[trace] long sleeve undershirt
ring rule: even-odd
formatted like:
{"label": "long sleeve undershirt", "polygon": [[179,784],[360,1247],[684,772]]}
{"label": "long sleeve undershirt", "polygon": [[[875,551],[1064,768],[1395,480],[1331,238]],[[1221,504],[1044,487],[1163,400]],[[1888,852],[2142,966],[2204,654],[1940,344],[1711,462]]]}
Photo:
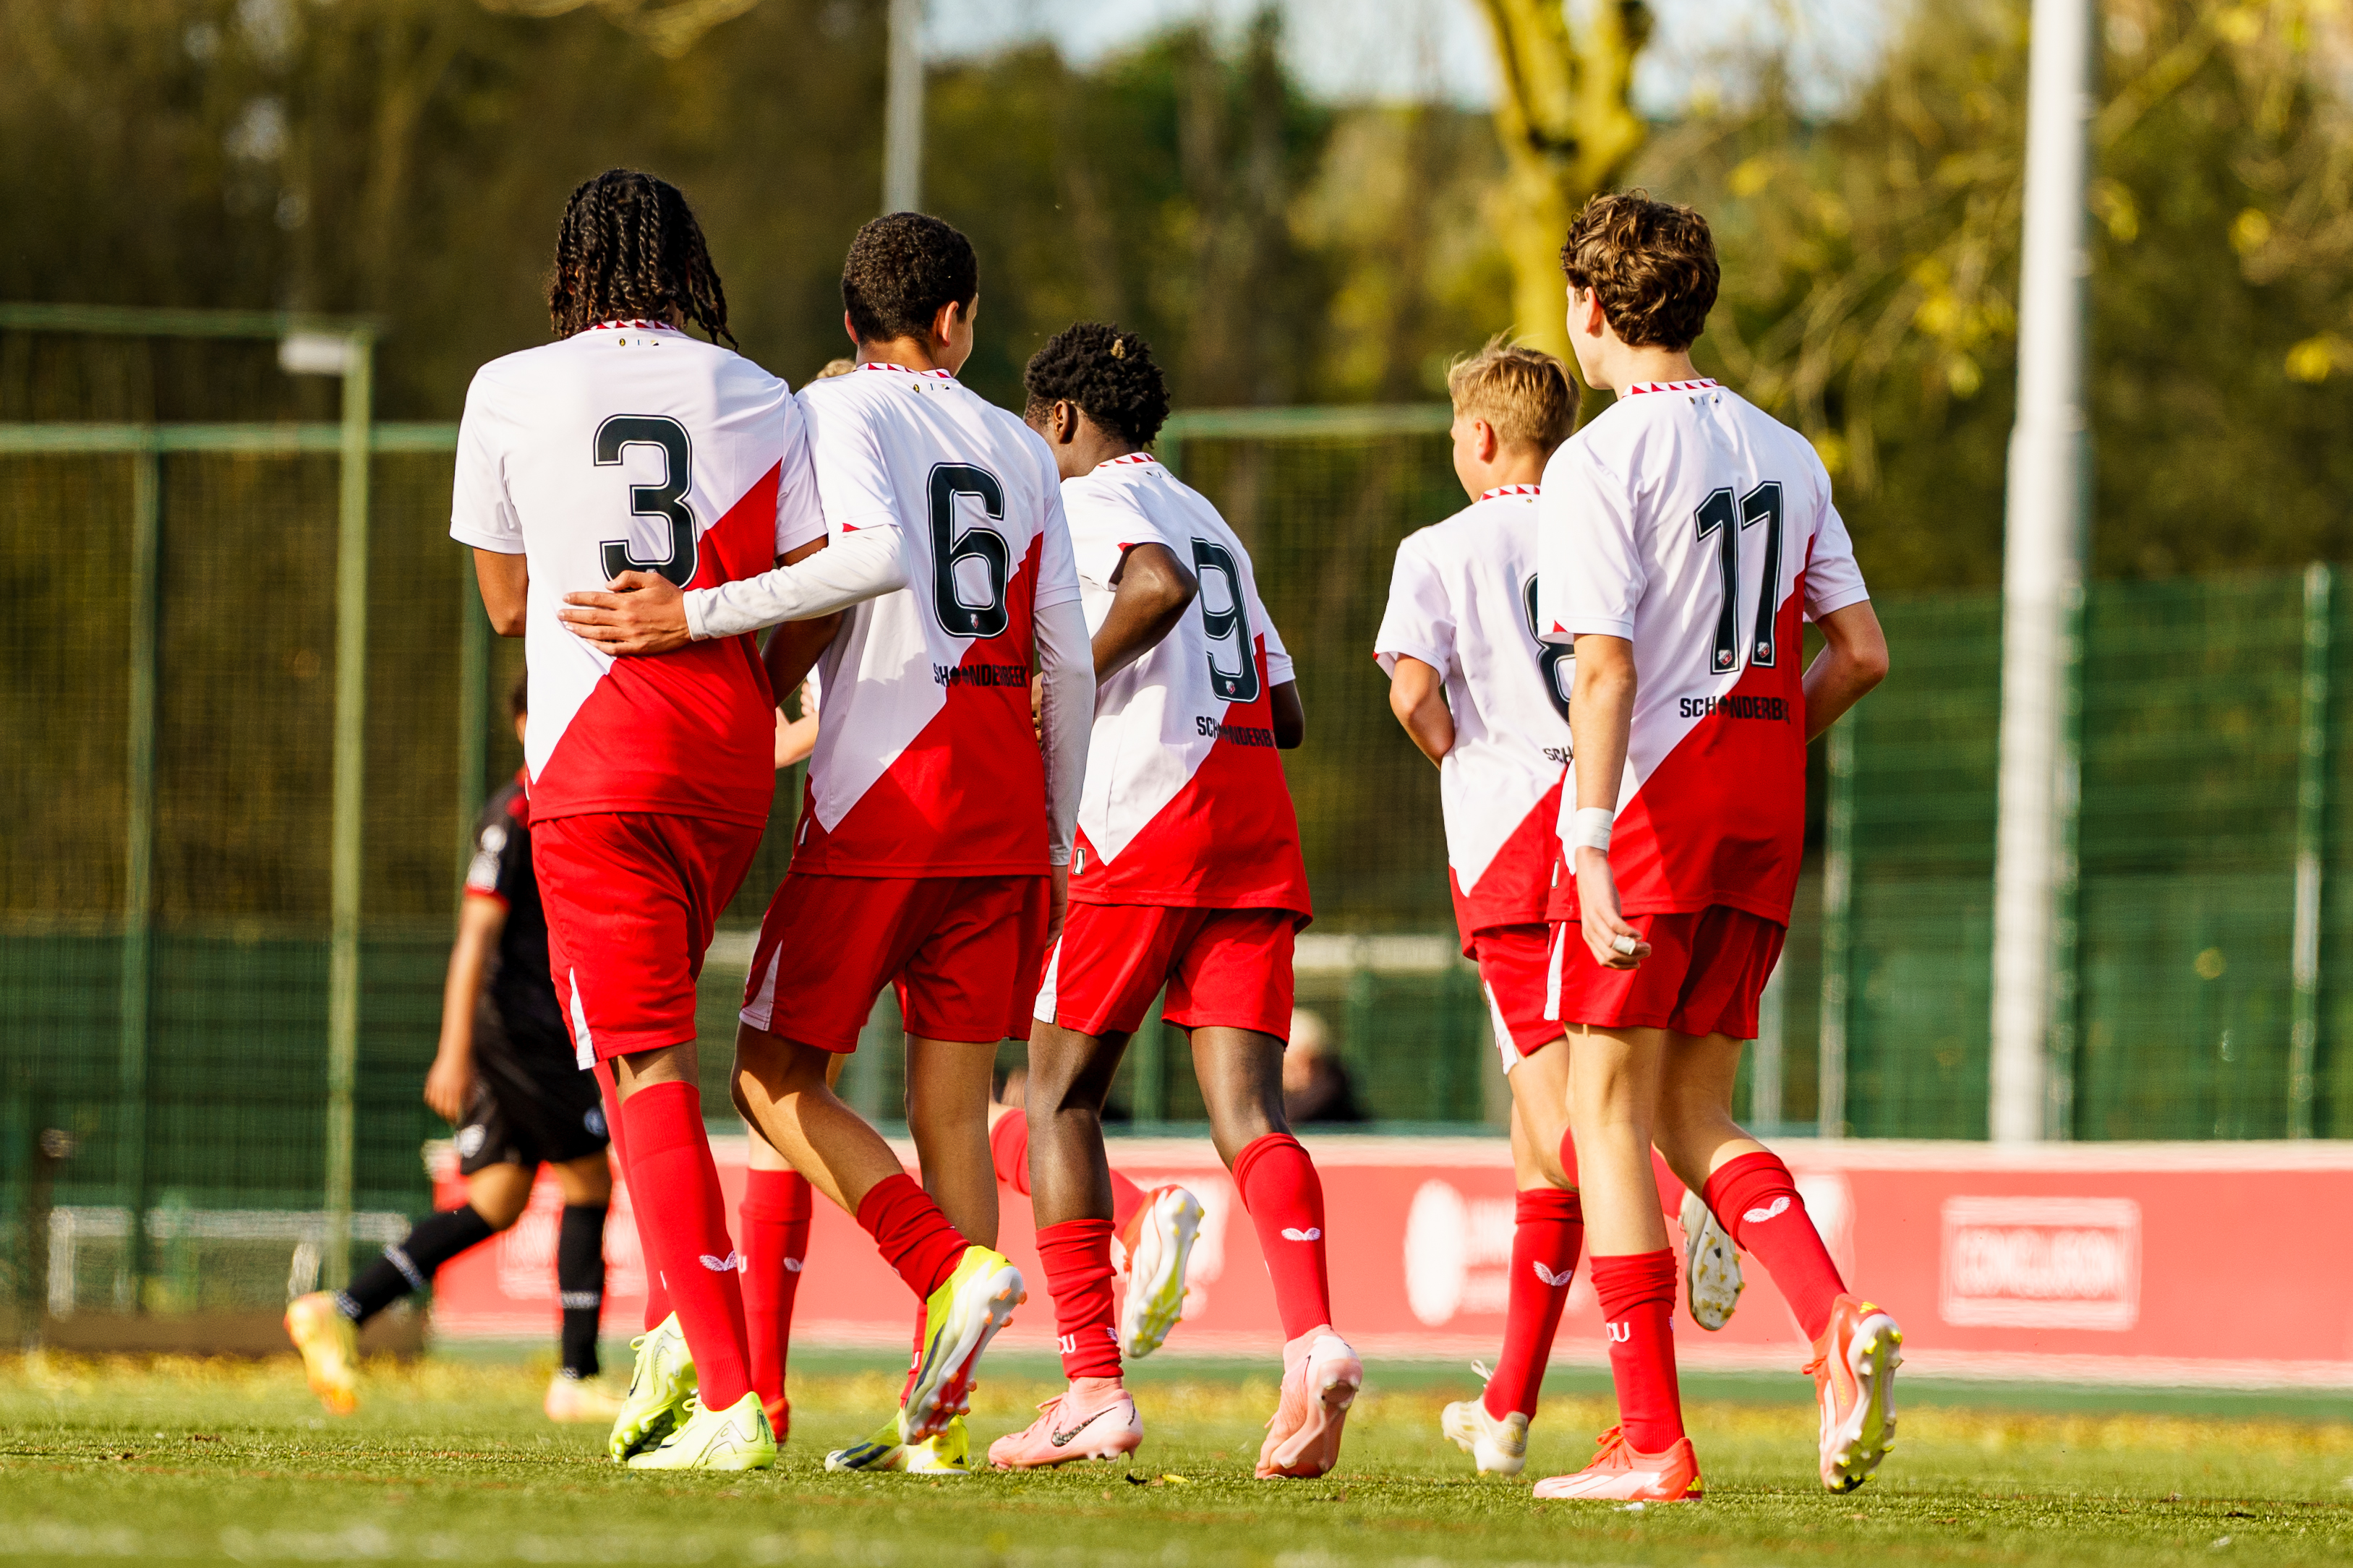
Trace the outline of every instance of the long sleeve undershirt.
{"label": "long sleeve undershirt", "polygon": [[1095,686],[1092,652],[1082,605],[1075,601],[1038,609],[1035,620],[1038,667],[1040,679],[1039,731],[1046,778],[1050,865],[1067,867],[1072,857],[1076,820],[1086,769],[1088,747],[1093,723]]}
{"label": "long sleeve undershirt", "polygon": [[797,563],[711,588],[688,590],[682,597],[690,637],[698,640],[755,632],[784,622],[818,618],[905,586],[906,575],[898,528],[884,524],[835,536],[825,548]]}

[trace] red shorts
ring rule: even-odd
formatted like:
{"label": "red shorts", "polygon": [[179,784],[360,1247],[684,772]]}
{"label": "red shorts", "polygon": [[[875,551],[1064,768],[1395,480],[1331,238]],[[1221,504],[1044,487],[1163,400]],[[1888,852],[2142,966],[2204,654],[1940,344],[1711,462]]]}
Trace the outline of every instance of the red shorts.
{"label": "red shorts", "polygon": [[1785,925],[1750,912],[1722,905],[1697,911],[1629,915],[1625,920],[1651,944],[1652,952],[1630,971],[1604,968],[1593,959],[1577,921],[1555,923],[1548,1015],[1567,1024],[1602,1028],[1656,1027],[1692,1037],[1718,1034],[1744,1041],[1756,1038],[1759,999],[1787,936]]}
{"label": "red shorts", "polygon": [[534,874],[546,919],[552,974],[581,1066],[697,1039],[696,985],[719,913],[736,892],[758,846],[762,826],[656,813],[598,813],[533,821],[531,837]]}
{"label": "red shorts", "polygon": [[1293,943],[1298,917],[1289,910],[1073,903],[1036,998],[1035,1017],[1088,1036],[1134,1033],[1166,984],[1163,1020],[1182,1027],[1236,1027],[1267,1034],[1288,1042],[1293,1002]]}
{"label": "red shorts", "polygon": [[1028,1006],[1041,971],[1050,909],[1047,876],[859,877],[793,872],[779,886],[764,918],[747,983],[741,1020],[757,1029],[831,1052],[852,1053],[884,984],[896,986],[907,1031],[920,1037],[984,1045],[1028,1035]]}
{"label": "red shorts", "polygon": [[1528,923],[1478,931],[1470,943],[1493,1016],[1495,1039],[1506,1074],[1523,1059],[1564,1037],[1563,1026],[1545,1016],[1550,974],[1551,928],[1542,923]]}

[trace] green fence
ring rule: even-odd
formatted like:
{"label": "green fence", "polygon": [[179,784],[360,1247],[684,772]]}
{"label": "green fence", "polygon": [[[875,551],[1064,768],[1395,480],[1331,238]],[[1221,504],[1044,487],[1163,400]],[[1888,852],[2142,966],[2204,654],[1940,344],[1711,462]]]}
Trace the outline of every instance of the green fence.
{"label": "green fence", "polygon": [[[55,387],[0,331],[0,557],[17,593],[0,687],[0,1184],[18,1274],[41,1244],[21,1224],[37,1132],[74,1134],[53,1195],[77,1228],[66,1298],[174,1308],[274,1295],[285,1283],[287,1220],[332,1212],[337,775],[339,532],[350,516],[333,402],[312,395],[227,411],[269,424],[206,427],[142,422],[206,413],[96,374],[66,406],[26,405],[22,386]],[[2097,586],[2083,609],[2077,676],[2082,796],[2063,952],[2072,1130],[2081,1138],[2219,1138],[2353,1134],[2353,1085],[2337,1042],[2353,1036],[2353,943],[2341,939],[2348,742],[2345,606],[2321,576]],[[1271,613],[1299,662],[1310,740],[1288,757],[1320,915],[1303,952],[1301,996],[1333,1029],[1369,1114],[1391,1123],[1492,1123],[1503,1102],[1474,979],[1452,958],[1435,773],[1397,731],[1369,650],[1398,540],[1458,508],[1440,409],[1189,415],[1165,448],[1250,544]],[[1895,672],[1816,755],[1806,874],[1743,1109],[1778,1130],[1969,1138],[1985,1135],[2000,605],[1990,595],[1883,602]],[[355,1244],[426,1201],[418,1144],[444,1131],[417,1100],[434,1041],[464,832],[474,803],[520,761],[496,698],[520,669],[520,646],[487,636],[462,552],[447,541],[449,427],[376,426],[365,467],[367,525],[348,1202]],[[776,831],[726,921],[704,982],[706,1104],[718,1110],[750,931],[789,849]],[[1200,1106],[1182,1051],[1154,1029],[1137,1040],[1113,1100],[1139,1122],[1187,1122]],[[897,1052],[876,1048],[853,1059],[850,1095],[887,1117],[901,1089]],[[798,781],[782,779],[773,824],[790,820]]]}

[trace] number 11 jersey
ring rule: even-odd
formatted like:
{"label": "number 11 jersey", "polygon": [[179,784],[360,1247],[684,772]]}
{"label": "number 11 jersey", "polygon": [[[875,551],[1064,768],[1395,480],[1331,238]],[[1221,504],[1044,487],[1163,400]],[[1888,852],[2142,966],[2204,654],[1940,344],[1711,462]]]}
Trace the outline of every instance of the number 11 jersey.
{"label": "number 11 jersey", "polygon": [[1029,702],[1037,612],[1081,598],[1054,459],[1039,435],[946,374],[871,363],[805,387],[800,399],[828,528],[839,532],[895,529],[905,569],[906,585],[847,610],[843,628],[818,661],[820,725],[791,865],[796,873],[888,877],[1044,875],[1049,868],[1049,823],[1044,765]]}
{"label": "number 11 jersey", "polygon": [[[1635,385],[1556,452],[1546,468],[1538,507],[1539,621],[1551,643],[1598,633],[1631,641],[1637,688],[1609,859],[1625,913],[1691,912],[1723,904],[1787,924],[1802,853],[1806,735],[1802,625],[1869,597],[1822,464],[1804,437],[1710,380]],[[1552,918],[1575,918],[1574,879],[1557,883]],[[1577,802],[1575,760],[1560,801],[1563,838]]]}

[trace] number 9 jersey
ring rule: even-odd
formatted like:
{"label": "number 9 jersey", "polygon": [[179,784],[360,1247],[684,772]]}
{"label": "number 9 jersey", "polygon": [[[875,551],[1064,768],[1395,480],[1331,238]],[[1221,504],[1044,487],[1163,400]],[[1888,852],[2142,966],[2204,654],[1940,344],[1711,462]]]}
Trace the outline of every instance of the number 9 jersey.
{"label": "number 9 jersey", "polygon": [[[1538,509],[1539,619],[1546,642],[1569,644],[1578,633],[1630,640],[1638,687],[1609,858],[1625,914],[1693,912],[1721,904],[1787,924],[1802,853],[1806,731],[1802,683],[1802,625],[1869,597],[1822,464],[1805,437],[1712,381],[1635,385],[1555,453],[1545,472]],[[1576,919],[1573,878],[1556,884],[1553,919]],[[1560,801],[1563,835],[1577,801],[1575,761]]]}
{"label": "number 9 jersey", "polygon": [[1112,584],[1131,545],[1163,544],[1199,583],[1197,598],[1159,643],[1099,687],[1070,889],[1072,903],[1290,911],[1303,926],[1312,910],[1293,805],[1276,748],[1269,692],[1294,679],[1293,662],[1260,599],[1249,552],[1212,505],[1145,453],[1109,460],[1061,485],[1092,631],[1099,630],[1115,595]]}
{"label": "number 9 jersey", "polygon": [[717,637],[658,656],[617,658],[569,631],[556,615],[565,593],[599,590],[622,571],[654,571],[682,587],[709,587],[770,570],[776,557],[825,531],[800,413],[786,383],[739,354],[664,325],[614,321],[489,363],[472,379],[459,431],[450,535],[482,551],[527,556],[529,581],[525,634],[530,688],[525,752],[534,823],[591,813],[654,813],[764,826],[773,795],[774,700],[752,637]]}

